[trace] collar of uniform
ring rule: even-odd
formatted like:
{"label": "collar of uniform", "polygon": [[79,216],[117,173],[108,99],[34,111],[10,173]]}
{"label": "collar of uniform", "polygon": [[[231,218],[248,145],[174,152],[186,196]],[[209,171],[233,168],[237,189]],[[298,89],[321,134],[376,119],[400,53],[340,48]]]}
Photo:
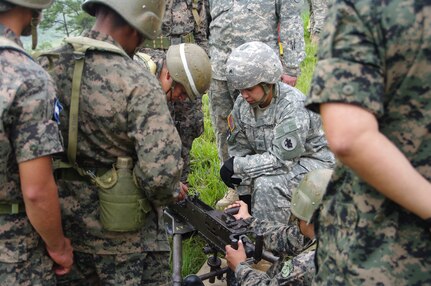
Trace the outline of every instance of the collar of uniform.
{"label": "collar of uniform", "polygon": [[90,38],[101,41],[109,43],[114,45],[118,47],[123,50],[123,47],[117,42],[109,35],[98,31],[92,30],[85,30],[81,35],[81,36]]}
{"label": "collar of uniform", "polygon": [[0,25],[0,36],[4,37],[10,40],[11,40],[17,44],[21,47],[23,47],[23,45],[21,41],[13,31],[9,28],[1,24]]}

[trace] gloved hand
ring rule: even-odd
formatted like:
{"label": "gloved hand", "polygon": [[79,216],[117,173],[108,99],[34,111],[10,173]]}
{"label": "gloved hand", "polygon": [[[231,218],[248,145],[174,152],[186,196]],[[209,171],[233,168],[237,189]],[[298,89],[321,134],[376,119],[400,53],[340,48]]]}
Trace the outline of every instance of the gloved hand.
{"label": "gloved hand", "polygon": [[241,179],[237,178],[233,178],[231,177],[235,174],[234,173],[233,167],[234,157],[232,157],[227,160],[224,163],[220,170],[220,176],[223,181],[228,187],[233,188],[234,188],[234,184],[238,185],[241,183]]}

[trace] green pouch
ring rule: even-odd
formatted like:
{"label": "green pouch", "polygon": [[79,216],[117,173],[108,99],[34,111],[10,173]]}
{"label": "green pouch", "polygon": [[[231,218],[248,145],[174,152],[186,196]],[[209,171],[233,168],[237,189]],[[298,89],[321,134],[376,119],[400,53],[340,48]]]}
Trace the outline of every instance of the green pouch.
{"label": "green pouch", "polygon": [[119,161],[117,161],[117,168],[114,167],[103,175],[94,179],[95,183],[99,186],[100,220],[102,225],[105,230],[117,232],[122,232],[137,231],[142,228],[147,213],[151,210],[151,206],[141,190],[137,186],[133,177],[132,171],[130,167],[124,168],[119,166]]}

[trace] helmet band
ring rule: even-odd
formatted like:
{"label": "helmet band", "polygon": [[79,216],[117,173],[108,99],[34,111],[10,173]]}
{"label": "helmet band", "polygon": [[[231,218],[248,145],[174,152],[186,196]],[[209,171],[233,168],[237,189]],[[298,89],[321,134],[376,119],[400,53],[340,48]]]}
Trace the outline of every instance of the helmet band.
{"label": "helmet band", "polygon": [[180,55],[181,61],[183,65],[187,78],[192,89],[194,94],[198,97],[200,95],[197,89],[190,71],[188,66],[185,54],[185,44],[183,43],[184,44],[180,44]]}

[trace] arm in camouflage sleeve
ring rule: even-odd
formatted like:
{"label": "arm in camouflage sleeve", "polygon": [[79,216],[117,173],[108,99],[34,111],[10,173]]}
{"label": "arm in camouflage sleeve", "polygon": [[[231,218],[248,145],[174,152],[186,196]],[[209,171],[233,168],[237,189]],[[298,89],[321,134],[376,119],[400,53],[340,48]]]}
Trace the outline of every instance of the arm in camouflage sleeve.
{"label": "arm in camouflage sleeve", "polygon": [[271,277],[269,277],[266,273],[252,268],[248,263],[244,262],[242,262],[236,267],[235,271],[235,275],[239,284],[239,285],[250,286],[270,285]]}
{"label": "arm in camouflage sleeve", "polygon": [[153,202],[156,206],[165,205],[173,202],[174,198],[178,195],[179,180],[182,168],[181,153],[181,143],[180,138],[170,116],[167,106],[166,97],[161,90],[155,78],[149,78],[149,85],[153,87],[149,93],[152,96],[142,94],[142,90],[136,89],[131,98],[129,106],[129,114],[130,130],[129,134],[135,141],[135,147],[138,159],[138,167],[135,167],[135,174],[141,187],[145,192],[149,200]]}
{"label": "arm in camouflage sleeve", "polygon": [[249,265],[245,263],[240,263],[236,268],[235,273],[238,283],[243,286],[257,286],[264,285],[268,286],[291,285],[299,286],[310,285],[315,274],[314,257],[315,251],[309,251],[300,254],[290,259],[290,257],[285,257],[282,263],[278,264],[277,267],[266,273],[254,269]]}
{"label": "arm in camouflage sleeve", "polygon": [[300,65],[305,58],[305,48],[303,26],[301,15],[301,11],[303,4],[303,0],[279,0],[279,12],[278,10],[280,29],[280,38],[283,46],[284,54],[281,60],[283,65],[284,73],[296,77],[300,75]]}
{"label": "arm in camouflage sleeve", "polygon": [[299,228],[297,225],[289,224],[285,224],[273,221],[261,220],[255,218],[250,225],[250,228],[257,234],[263,236],[264,240],[265,249],[285,255],[294,256],[299,254],[303,250],[305,237],[301,233]]}
{"label": "arm in camouflage sleeve", "polygon": [[[234,156],[237,158],[248,155],[255,153],[252,147],[249,143],[245,133],[241,126],[238,111],[238,107],[234,107],[234,108],[228,118],[230,134],[227,141],[229,155],[230,157]],[[239,195],[247,195],[251,194],[251,185],[252,181],[250,177],[249,177],[244,174],[238,174],[242,181],[241,181],[240,185],[236,188]]]}
{"label": "arm in camouflage sleeve", "polygon": [[423,219],[431,218],[431,183],[417,171],[403,153],[385,135],[380,132],[378,122],[374,114],[363,108],[352,104],[336,103],[326,103],[321,105],[320,110],[328,139],[331,149],[342,163],[354,170],[356,174],[382,194]]}
{"label": "arm in camouflage sleeve", "polygon": [[198,11],[200,23],[199,24],[195,22],[194,32],[194,36],[196,43],[197,44],[204,49],[207,54],[208,54],[208,46],[207,25],[208,27],[207,18],[206,5],[203,3],[208,1],[199,0],[197,4],[198,6],[197,13]]}
{"label": "arm in camouflage sleeve", "polygon": [[278,116],[274,130],[274,138],[270,150],[261,154],[253,154],[240,156],[236,156],[234,160],[234,173],[243,176],[253,178],[265,175],[286,174],[305,152],[305,146],[310,126],[310,119],[308,111],[304,107],[302,102],[292,102],[290,103],[286,100],[282,99],[276,103],[278,106],[276,111],[282,113]]}
{"label": "arm in camouflage sleeve", "polygon": [[230,131],[227,142],[228,148],[228,152],[230,157],[240,157],[255,153],[255,152],[250,144],[242,126],[240,119],[240,115],[238,111],[240,109],[240,105],[236,102],[233,109],[228,117],[229,133]]}

